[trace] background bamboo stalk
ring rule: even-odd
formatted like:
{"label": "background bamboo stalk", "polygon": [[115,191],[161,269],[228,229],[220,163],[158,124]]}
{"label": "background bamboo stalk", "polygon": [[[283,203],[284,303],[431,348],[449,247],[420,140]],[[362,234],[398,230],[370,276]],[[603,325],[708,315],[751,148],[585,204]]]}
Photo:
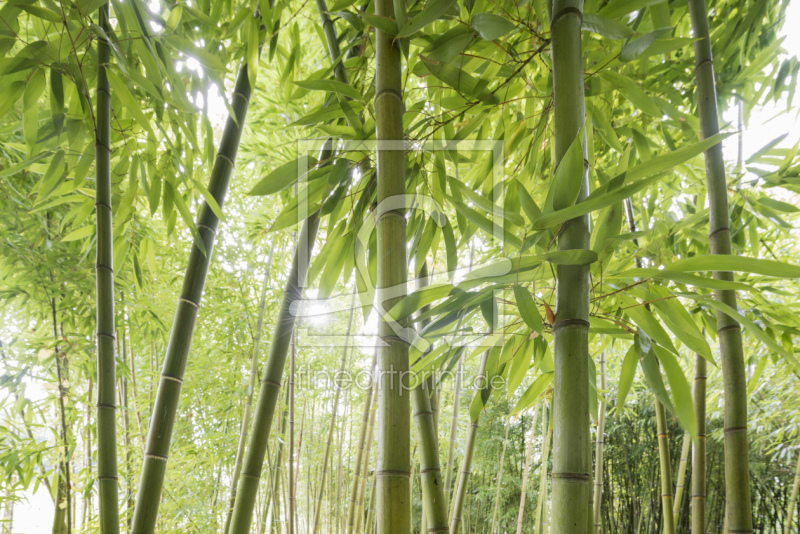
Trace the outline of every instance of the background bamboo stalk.
{"label": "background bamboo stalk", "polygon": [[794,522],[794,510],[800,488],[800,450],[798,450],[794,479],[792,489],[787,508],[784,526],[784,534],[790,534],[792,531],[792,526]]}
{"label": "background bamboo stalk", "polygon": [[[97,215],[96,275],[97,325],[96,339],[97,345],[97,470],[99,509],[100,534],[118,534],[119,526],[116,416],[116,374],[113,251],[113,225],[110,160],[111,103],[110,87],[106,72],[106,66],[110,60],[110,44],[100,37],[97,47],[98,60],[96,100],[95,184],[96,190],[95,203]],[[109,3],[99,7],[99,26],[109,32]]]}
{"label": "background bamboo stalk", "polygon": [[685,479],[688,463],[688,458],[691,442],[691,435],[685,432],[683,439],[679,463],[678,476],[676,484],[676,490],[673,508],[674,522],[676,529],[679,522],[682,500],[685,484]]}
{"label": "background bamboo stalk", "polygon": [[[137,534],[154,534],[168,458],[169,449],[184,373],[211,258],[219,220],[208,204],[204,201],[196,224],[198,238],[202,240],[205,251],[200,251],[196,241],[192,246],[182,288],[173,322],[151,419],[135,508],[132,529]],[[248,77],[247,64],[242,64],[231,99],[231,105],[235,116],[228,117],[220,142],[219,150],[211,174],[208,190],[219,206],[223,207],[234,166],[249,104],[252,89]]]}
{"label": "background bamboo stalk", "polygon": [[[362,525],[368,526],[364,521],[365,502],[367,487],[369,476],[369,466],[372,447],[376,415],[377,413],[377,406],[373,406],[370,416],[363,466],[362,467],[362,477],[359,492],[359,500],[356,512],[356,526],[355,531],[360,534],[364,534],[365,530],[362,529]],[[377,491],[377,477],[374,483],[373,492]],[[375,506],[373,502],[373,515],[375,510]],[[374,387],[377,391],[377,383]]]}
{"label": "background bamboo stalk", "polygon": [[538,416],[539,406],[537,405],[534,409],[530,432],[526,449],[525,461],[521,489],[521,494],[517,519],[516,534],[521,534],[524,515],[527,485],[530,471],[532,454],[535,438],[536,423]]}
{"label": "background bamboo stalk", "polygon": [[458,432],[458,424],[463,371],[463,358],[459,358],[456,369],[456,374],[454,382],[453,405],[447,458],[446,463],[444,490],[445,501],[447,506],[450,506],[453,483],[452,477],[454,468],[456,444]]}
{"label": "background bamboo stalk", "polygon": [[[597,434],[595,444],[595,464],[593,509],[593,530],[594,534],[599,534],[601,530],[601,520],[603,489],[603,461],[606,411],[606,403],[601,399],[598,409]],[[600,391],[604,394],[607,388],[605,367],[606,357],[605,351],[602,351],[599,358]]]}
{"label": "background bamboo stalk", "polygon": [[[462,515],[464,506],[471,467],[479,424],[479,416],[469,426],[457,489],[454,496],[450,520],[450,534],[458,534],[462,524]],[[482,354],[476,382],[485,385],[486,379],[486,366],[490,350],[486,350]]]}
{"label": "background bamboo stalk", "polygon": [[[741,327],[738,322],[721,311],[717,311],[716,316],[723,378],[724,412],[725,477],[728,526],[731,531],[744,533],[752,532],[753,527],[750,483],[749,445],[747,435],[747,384],[743,351]],[[706,139],[720,132],[713,58],[706,4],[705,0],[690,0],[688,6],[695,40],[694,44],[698,110],[702,137]],[[721,142],[705,152],[705,156],[709,211],[709,238],[711,254],[732,255],[727,182]],[[717,300],[737,310],[737,300],[735,290],[717,290],[713,291]],[[713,271],[713,278],[721,280],[734,281],[733,272]]]}
{"label": "background bamboo stalk", "polygon": [[[366,437],[369,425],[370,415],[372,412],[372,404],[374,388],[370,385],[365,396],[364,406],[361,425],[359,432],[358,445],[349,506],[348,510],[346,534],[352,534],[355,530],[357,507],[362,470],[363,459],[365,454]],[[374,378],[374,374],[377,361],[377,351],[370,367],[370,376]]]}
{"label": "background bamboo stalk", "polygon": [[236,496],[236,492],[241,471],[243,458],[249,430],[253,399],[258,372],[258,362],[262,337],[266,302],[266,294],[269,283],[273,258],[275,241],[273,237],[270,248],[259,300],[259,308],[253,348],[251,356],[251,365],[247,392],[240,430],[235,461],[230,493],[229,505],[226,517],[223,533],[228,533]]}
{"label": "background bamboo stalk", "polygon": [[288,534],[294,534],[296,528],[295,521],[295,510],[296,504],[294,496],[294,456],[295,404],[295,383],[296,361],[296,331],[293,333],[290,348],[290,365],[287,396],[288,396],[288,430],[288,465],[287,472],[288,478],[286,491],[288,508],[287,517],[287,530]]}
{"label": "background bamboo stalk", "polygon": [[[591,490],[589,393],[588,317],[589,313],[589,266],[558,265],[556,271],[557,286],[554,331],[554,383],[553,409],[554,423],[552,502],[552,526],[554,534],[572,534],[586,528]],[[576,204],[588,197],[588,165],[582,131],[585,121],[584,75],[581,38],[583,0],[554,0],[552,6],[551,34],[552,42],[555,148],[555,163],[559,164],[573,142],[581,142],[584,163]],[[558,250],[590,249],[590,224],[588,215],[568,221],[562,225],[558,239]]]}
{"label": "background bamboo stalk", "polygon": [[705,519],[706,511],[706,403],[707,363],[704,357],[696,353],[695,358],[695,374],[693,388],[694,407],[698,426],[698,433],[693,442],[691,485],[692,505],[692,534],[704,534],[706,525]]}
{"label": "background bamboo stalk", "polygon": [[508,432],[511,425],[509,420],[505,420],[505,430],[502,450],[498,475],[497,476],[497,482],[494,509],[492,519],[492,534],[495,534],[498,530],[497,516],[500,502],[500,498],[504,467],[508,438]]}
{"label": "background bamboo stalk", "polygon": [[535,532],[541,533],[546,531],[546,517],[544,517],[546,508],[545,504],[547,499],[548,473],[548,463],[552,436],[551,413],[548,418],[548,411],[546,401],[543,407],[543,429],[542,433],[545,437],[544,440],[542,456],[542,466],[540,472],[539,490],[537,496],[537,502],[535,522]]}

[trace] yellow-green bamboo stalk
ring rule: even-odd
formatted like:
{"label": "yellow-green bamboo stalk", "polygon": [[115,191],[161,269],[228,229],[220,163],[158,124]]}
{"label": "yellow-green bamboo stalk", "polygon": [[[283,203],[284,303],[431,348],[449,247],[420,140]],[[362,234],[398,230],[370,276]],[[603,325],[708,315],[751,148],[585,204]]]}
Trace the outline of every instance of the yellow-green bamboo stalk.
{"label": "yellow-green bamboo stalk", "polygon": [[679,463],[678,477],[677,479],[675,496],[673,512],[674,516],[674,522],[676,529],[679,522],[682,500],[684,490],[686,473],[688,464],[688,458],[691,442],[691,435],[687,433],[684,435]]}
{"label": "yellow-green bamboo stalk", "polygon": [[520,502],[518,512],[516,534],[521,534],[525,505],[528,479],[530,471],[532,454],[535,438],[535,432],[538,415],[539,406],[537,405],[534,409],[532,422],[526,450],[525,460],[521,490]]}
{"label": "yellow-green bamboo stalk", "polygon": [[[601,519],[603,487],[603,475],[604,436],[606,413],[606,403],[601,401],[598,410],[597,432],[595,444],[595,465],[593,509],[593,530],[594,534],[599,534],[601,530]],[[607,388],[605,367],[606,355],[605,351],[602,351],[599,359],[600,391],[605,392]]]}
{"label": "yellow-green bamboo stalk", "polygon": [[502,481],[503,476],[504,464],[508,438],[508,433],[510,426],[510,421],[506,420],[505,423],[505,430],[502,450],[498,475],[497,476],[497,483],[494,508],[492,522],[491,533],[496,534],[498,530],[497,516],[499,507]]}
{"label": "yellow-green bamboo stalk", "polygon": [[[356,516],[358,505],[359,492],[362,470],[363,459],[365,455],[366,436],[368,431],[370,416],[372,412],[373,388],[371,384],[366,392],[361,426],[359,432],[358,445],[349,506],[347,520],[346,534],[354,534],[356,525]],[[377,363],[377,351],[370,368],[371,373],[370,376],[374,376],[375,367]]]}
{"label": "yellow-green bamboo stalk", "polygon": [[[557,288],[554,331],[554,389],[553,404],[554,426],[552,500],[552,526],[554,534],[573,534],[586,529],[591,493],[591,445],[589,407],[589,354],[588,350],[589,310],[589,266],[559,265],[556,270]],[[568,149],[578,137],[585,123],[584,75],[581,36],[583,0],[554,0],[552,6],[551,34],[552,38],[555,158],[556,166],[561,162]],[[566,222],[559,231],[558,250],[590,249],[590,221],[587,215]],[[582,202],[588,195],[588,165],[583,142],[584,165],[577,202]]]}
{"label": "yellow-green bamboo stalk", "polygon": [[[359,492],[359,500],[356,512],[356,520],[355,531],[361,534],[368,532],[363,528],[369,528],[370,524],[364,521],[365,497],[369,475],[369,467],[373,438],[375,423],[375,418],[378,411],[377,406],[374,406],[370,415],[370,419],[366,444],[366,450],[364,456],[364,462],[362,468],[362,477]],[[377,480],[374,481],[373,492],[377,492]],[[372,507],[373,517],[375,513],[374,501]],[[374,387],[377,389],[377,383]]]}
{"label": "yellow-green bamboo stalk", "polygon": [[790,497],[787,509],[784,527],[784,534],[791,534],[794,521],[794,510],[800,488],[800,450],[798,450],[794,480]]}
{"label": "yellow-green bamboo stalk", "polygon": [[545,503],[547,499],[548,473],[548,464],[550,449],[550,445],[552,438],[552,430],[551,421],[548,417],[548,411],[546,401],[543,408],[543,429],[542,433],[545,437],[544,440],[542,456],[542,463],[540,471],[540,476],[539,491],[537,495],[537,502],[535,524],[535,532],[540,533],[545,531],[545,523],[543,515],[545,512]]}
{"label": "yellow-green bamboo stalk", "polygon": [[[725,479],[728,526],[731,532],[748,533],[753,530],[749,458],[747,398],[747,385],[740,323],[721,311],[717,311],[716,315],[723,379],[724,403]],[[694,44],[698,110],[702,135],[704,140],[720,132],[713,58],[707,11],[705,0],[689,0],[688,6],[695,40]],[[709,210],[709,241],[712,254],[732,254],[727,182],[721,143],[706,151],[705,155]],[[715,290],[715,299],[737,310],[736,294],[734,290]],[[734,274],[728,271],[713,271],[713,278],[733,282]]]}

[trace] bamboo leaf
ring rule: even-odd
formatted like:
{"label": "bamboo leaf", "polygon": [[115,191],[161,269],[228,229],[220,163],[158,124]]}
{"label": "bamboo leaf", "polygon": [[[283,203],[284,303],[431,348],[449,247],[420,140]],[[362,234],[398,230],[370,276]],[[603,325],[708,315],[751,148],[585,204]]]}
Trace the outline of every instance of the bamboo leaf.
{"label": "bamboo leaf", "polygon": [[583,13],[582,25],[582,29],[602,36],[608,39],[615,40],[624,39],[635,35],[635,32],[626,25],[599,15],[590,13]]}
{"label": "bamboo leaf", "polygon": [[438,19],[448,11],[456,2],[456,0],[429,0],[426,4],[423,10],[415,17],[401,28],[397,36],[399,38],[409,37],[431,23]]}
{"label": "bamboo leaf", "polygon": [[509,399],[513,396],[526,375],[530,367],[531,360],[533,356],[533,342],[530,340],[526,340],[511,361],[511,365],[509,370],[507,386]]}
{"label": "bamboo leaf", "polygon": [[356,100],[361,100],[362,96],[358,91],[347,84],[334,80],[323,80],[306,80],[292,82],[296,85],[303,88],[311,90],[318,90],[338,93]]}
{"label": "bamboo leaf", "polygon": [[634,60],[649,48],[659,37],[672,32],[672,28],[667,27],[654,30],[639,38],[629,42],[623,46],[620,55],[620,60],[624,62],[629,62]]}
{"label": "bamboo leaf", "polygon": [[472,16],[472,25],[482,38],[488,41],[492,41],[501,38],[516,28],[515,24],[502,16],[491,13],[480,13]]}
{"label": "bamboo leaf", "polygon": [[551,371],[550,373],[545,373],[536,378],[536,379],[522,395],[512,411],[511,415],[515,415],[519,413],[535,403],[539,397],[543,394],[553,381],[554,375]]}
{"label": "bamboo leaf", "polygon": [[305,159],[305,171],[306,173],[316,165],[316,160],[308,156],[304,155],[292,161],[283,164],[272,171],[259,181],[248,194],[252,196],[259,196],[270,195],[283,190],[297,182],[304,174],[301,169],[302,163]]}
{"label": "bamboo leaf", "polygon": [[618,389],[617,414],[621,413],[625,403],[625,401],[633,383],[637,366],[637,362],[638,358],[636,346],[632,345],[626,354],[621,367]]}
{"label": "bamboo leaf", "polygon": [[143,113],[139,104],[130,92],[127,87],[112,71],[107,69],[106,71],[113,95],[119,98],[124,108],[131,114],[134,119],[150,136],[155,137],[150,122]]}
{"label": "bamboo leaf", "polygon": [[543,321],[532,296],[526,287],[515,285],[513,289],[517,306],[522,317],[526,324],[533,330],[541,335],[545,334],[544,333]]}
{"label": "bamboo leaf", "polygon": [[653,315],[644,305],[640,305],[635,299],[623,295],[620,299],[625,305],[624,311],[639,327],[647,336],[672,352],[677,354],[677,350],[674,346],[668,334]]}
{"label": "bamboo leaf", "polygon": [[668,380],[672,394],[676,415],[685,431],[691,435],[696,436],[698,432],[697,421],[695,414],[691,388],[675,356],[661,347],[655,346],[655,352],[663,368]]}
{"label": "bamboo leaf", "polygon": [[559,163],[552,184],[553,192],[552,197],[554,210],[561,210],[573,206],[577,200],[583,180],[584,170],[584,156],[582,144],[582,139],[585,131],[582,128],[578,133],[568,149]]}
{"label": "bamboo leaf", "polygon": [[719,255],[709,254],[695,256],[679,260],[666,266],[666,270],[682,272],[701,271],[730,271],[743,272],[781,278],[800,278],[800,266],[780,262],[771,260],[752,258],[741,256],[721,254]]}
{"label": "bamboo leaf", "polygon": [[95,230],[95,226],[89,225],[73,231],[64,236],[61,240],[63,242],[67,242],[81,240],[85,238],[94,234]]}

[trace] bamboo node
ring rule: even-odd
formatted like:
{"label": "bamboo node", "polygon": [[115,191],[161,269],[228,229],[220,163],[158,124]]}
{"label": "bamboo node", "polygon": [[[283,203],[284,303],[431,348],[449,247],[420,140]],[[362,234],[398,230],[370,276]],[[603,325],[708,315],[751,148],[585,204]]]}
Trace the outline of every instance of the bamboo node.
{"label": "bamboo node", "polygon": [[280,382],[275,381],[265,378],[262,380],[262,384],[266,385],[270,385],[279,388],[283,387],[282,386]]}
{"label": "bamboo node", "polygon": [[99,401],[96,405],[97,408],[108,408],[116,410],[117,406],[115,404],[107,403],[99,403]]}
{"label": "bamboo node", "polygon": [[720,334],[729,330],[739,329],[740,331],[741,327],[738,323],[734,324],[733,324],[722,327],[717,330],[717,333]]}
{"label": "bamboo node", "polygon": [[724,430],[724,434],[742,432],[746,432],[748,427],[744,426],[739,426],[737,427],[733,427],[725,428]]}
{"label": "bamboo node", "polygon": [[147,458],[166,462],[168,459],[168,457],[164,455],[160,455],[158,454],[145,452],[143,457]]}
{"label": "bamboo node", "polygon": [[431,527],[427,529],[427,532],[431,533],[440,532],[449,532],[449,527],[441,527],[437,528]]}
{"label": "bamboo node", "polygon": [[570,480],[576,480],[590,482],[590,475],[587,473],[578,473],[556,472],[552,473],[553,478],[563,479]]}
{"label": "bamboo node", "polygon": [[430,411],[420,411],[415,413],[414,412],[414,417],[426,415],[432,415],[432,412]]}
{"label": "bamboo node", "polygon": [[96,270],[100,269],[104,269],[108,271],[113,274],[114,274],[114,269],[111,267],[107,265],[98,262],[95,266]]}
{"label": "bamboo node", "polygon": [[96,335],[99,336],[110,338],[110,339],[114,340],[116,339],[115,334],[110,333],[98,332],[97,331]]}
{"label": "bamboo node", "polygon": [[215,236],[217,235],[217,230],[208,225],[204,224],[196,224],[196,228],[204,228],[208,230]]}
{"label": "bamboo node", "polygon": [[726,231],[730,231],[730,227],[720,227],[709,233],[709,239],[710,239],[719,233],[725,232]]}
{"label": "bamboo node", "polygon": [[411,473],[407,471],[393,470],[381,470],[376,472],[376,477],[390,477],[411,478]]}
{"label": "bamboo node", "polygon": [[587,320],[576,318],[573,319],[567,319],[558,321],[553,325],[552,330],[554,331],[566,327],[575,326],[589,329],[590,324]]}
{"label": "bamboo node", "polygon": [[182,385],[183,383],[183,379],[178,377],[174,377],[169,375],[166,375],[162,374],[160,378],[176,382]]}
{"label": "bamboo node", "polygon": [[241,476],[248,478],[254,479],[256,480],[260,480],[261,476],[259,475],[254,475],[249,473],[241,472]]}
{"label": "bamboo node", "polygon": [[221,158],[225,160],[233,167],[235,166],[235,162],[229,157],[226,155],[222,153],[218,153],[217,156],[217,158]]}
{"label": "bamboo node", "polygon": [[405,224],[406,220],[404,212],[400,210],[387,210],[382,212],[377,216],[376,220],[376,224],[381,221],[384,217],[389,215],[401,218]]}
{"label": "bamboo node", "polygon": [[431,468],[421,469],[420,472],[420,474],[425,474],[431,472],[439,472],[442,470],[441,469],[437,467],[433,467]]}
{"label": "bamboo node", "polygon": [[179,297],[179,302],[184,302],[189,304],[195,307],[195,308],[199,308],[200,306],[198,303],[191,300],[187,298],[183,297]]}
{"label": "bamboo node", "polygon": [[114,480],[114,481],[118,480],[118,476],[103,475],[99,475],[96,477],[98,481],[107,480]]}
{"label": "bamboo node", "polygon": [[703,60],[702,60],[695,65],[695,70],[697,70],[702,66],[703,66],[708,63],[712,64],[713,67],[713,58],[708,58]]}
{"label": "bamboo node", "polygon": [[553,16],[551,23],[551,28],[555,26],[556,22],[566,15],[570,14],[576,14],[581,22],[582,24],[582,14],[581,10],[575,7],[568,7],[563,9]]}
{"label": "bamboo node", "polygon": [[380,91],[375,97],[375,101],[377,102],[379,98],[385,95],[389,95],[395,97],[400,103],[402,107],[403,101],[402,97],[396,90],[389,88]]}
{"label": "bamboo node", "polygon": [[692,499],[703,500],[707,499],[706,498],[706,495],[701,495],[697,494],[699,495],[692,495]]}
{"label": "bamboo node", "polygon": [[104,202],[98,201],[96,201],[94,205],[95,205],[96,209],[98,207],[104,207],[108,209],[109,211],[113,211],[112,210],[111,206]]}

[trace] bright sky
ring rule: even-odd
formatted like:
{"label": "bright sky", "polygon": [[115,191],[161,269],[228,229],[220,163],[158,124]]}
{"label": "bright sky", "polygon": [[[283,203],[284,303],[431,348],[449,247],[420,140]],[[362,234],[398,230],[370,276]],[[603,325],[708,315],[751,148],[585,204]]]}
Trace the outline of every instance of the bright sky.
{"label": "bright sky", "polygon": [[[785,100],[778,103],[772,101],[767,105],[753,112],[743,134],[744,160],[770,141],[783,134],[789,134],[779,146],[785,148],[791,147],[800,140],[800,121],[798,121],[798,111],[788,114],[783,113],[786,108]],[[48,531],[52,526],[53,503],[43,487],[26,502],[18,503],[14,510],[14,533],[29,534]],[[782,33],[785,38],[782,46],[788,53],[783,57],[800,56],[800,32],[786,31],[796,23],[800,24],[800,2],[793,2],[789,5],[787,13],[787,22]],[[221,125],[227,112],[218,94],[213,94],[209,106],[214,124]],[[726,160],[736,161],[738,140],[736,136],[732,136],[724,143]],[[735,127],[737,122],[736,109],[732,107],[723,118]],[[190,58],[185,64],[187,68],[194,70],[203,69]]]}

